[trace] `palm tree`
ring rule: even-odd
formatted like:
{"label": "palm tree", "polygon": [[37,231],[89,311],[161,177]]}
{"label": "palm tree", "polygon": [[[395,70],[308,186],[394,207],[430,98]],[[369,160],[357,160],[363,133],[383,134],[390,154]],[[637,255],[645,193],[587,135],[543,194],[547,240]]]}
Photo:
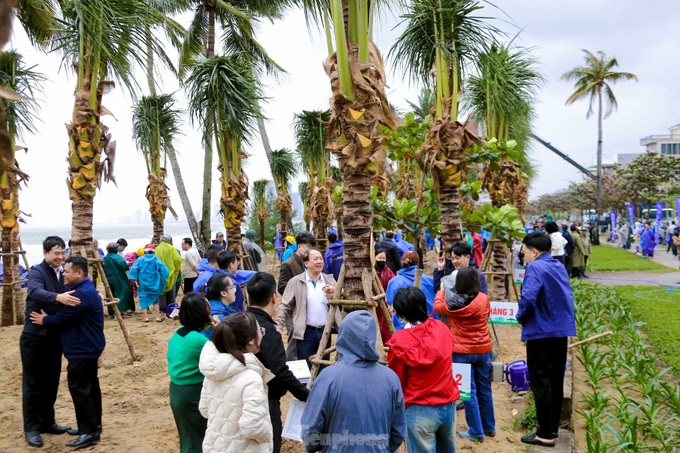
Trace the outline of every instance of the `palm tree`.
{"label": "palm tree", "polygon": [[292,232],[291,214],[293,209],[292,200],[289,194],[288,185],[291,180],[296,176],[298,169],[297,165],[290,150],[283,148],[272,151],[269,162],[277,193],[275,205],[280,215],[280,222],[282,229],[283,238]]}
{"label": "palm tree", "polygon": [[312,213],[309,207],[312,194],[311,193],[311,187],[309,181],[302,181],[298,183],[298,193],[301,199],[302,203],[303,213],[303,217],[305,225],[305,231],[311,231],[312,225]]}
{"label": "palm tree", "polygon": [[[421,81],[427,86],[434,85],[435,101],[432,127],[419,154],[419,160],[426,163],[425,170],[432,175],[434,182],[434,191],[440,194],[443,243],[446,248],[461,237],[459,186],[468,170],[465,163],[465,150],[480,141],[457,120],[459,109],[458,96],[465,70],[469,68],[483,43],[495,33],[496,29],[484,21],[488,18],[474,15],[483,7],[475,0],[414,0],[404,18],[406,28],[391,50],[390,55],[400,63],[412,80]],[[434,81],[431,75],[434,70]]]}
{"label": "palm tree", "polygon": [[[245,0],[226,2],[219,0],[179,0],[186,9],[193,5],[194,14],[180,49],[180,76],[182,80],[200,56],[210,59],[215,55],[215,42],[221,26],[221,40],[225,56],[237,53],[250,60],[252,69],[257,76],[262,71],[273,73],[281,69],[267,54],[263,47],[255,40],[255,23],[260,17],[272,20],[280,17],[287,3],[279,1],[264,2]],[[202,218],[201,225],[203,242],[210,244],[211,194],[213,143],[205,141]],[[269,142],[264,125],[264,119],[260,112],[257,121],[260,129],[265,150],[269,149]],[[259,111],[259,99],[256,103]]]}
{"label": "palm tree", "polygon": [[108,132],[108,127],[101,122],[101,117],[110,113],[102,104],[103,95],[116,85],[109,78],[114,75],[133,94],[137,86],[132,74],[133,63],[143,65],[148,38],[144,24],[158,23],[159,17],[156,10],[146,3],[129,0],[101,0],[94,2],[87,0],[63,0],[62,4],[63,24],[53,42],[54,47],[63,53],[65,66],[75,69],[77,75],[73,116],[67,128],[69,138],[68,175],[69,196],[72,201],[72,253],[80,255],[83,246],[90,253],[92,242],[92,220],[94,197],[102,181],[115,180],[112,173],[115,151],[115,143]]}
{"label": "palm tree", "polygon": [[261,88],[254,76],[252,65],[249,58],[238,53],[228,56],[217,56],[209,59],[201,58],[194,64],[192,71],[186,82],[189,100],[189,109],[192,120],[202,125],[204,145],[213,142],[220,163],[218,169],[221,173],[221,197],[220,202],[229,250],[239,253],[241,224],[245,214],[245,202],[248,198],[248,179],[242,167],[246,155],[241,146],[248,143],[260,114],[257,102],[262,99]]}
{"label": "palm tree", "polygon": [[6,118],[2,125],[8,130],[9,147],[12,151],[11,158],[6,161],[6,171],[0,175],[1,222],[2,232],[0,245],[4,277],[2,293],[2,316],[0,326],[5,326],[22,323],[23,314],[16,310],[17,304],[22,295],[19,278],[19,259],[17,253],[20,215],[19,194],[19,184],[28,180],[28,175],[21,171],[16,160],[15,150],[24,148],[15,146],[17,139],[22,137],[25,132],[35,133],[34,119],[37,115],[37,105],[30,100],[34,92],[39,91],[45,76],[33,71],[33,67],[27,67],[19,53],[10,51],[0,54],[0,88],[9,89],[23,98],[17,100],[3,99],[0,103]]}
{"label": "palm tree", "polygon": [[172,95],[146,95],[135,105],[133,113],[133,134],[138,148],[142,153],[146,164],[149,183],[146,190],[146,197],[149,202],[150,211],[153,224],[153,232],[152,243],[158,243],[164,231],[164,224],[165,214],[168,209],[177,217],[171,205],[165,180],[167,175],[165,164],[166,151],[173,147],[173,139],[179,133],[180,111],[173,108],[174,102]]}
{"label": "palm tree", "polygon": [[[566,101],[567,106],[581,99],[589,98],[589,108],[585,118],[590,118],[593,112],[593,104],[597,99],[598,107],[598,127],[596,209],[598,221],[601,215],[602,165],[602,144],[603,140],[602,129],[602,119],[608,117],[617,107],[617,101],[610,85],[623,80],[633,80],[637,81],[637,77],[632,73],[612,71],[618,64],[617,58],[608,58],[603,51],[598,51],[596,55],[583,48],[585,55],[585,65],[575,67],[561,76],[562,80],[573,81],[575,90]],[[594,235],[593,244],[599,244],[599,235]],[[606,108],[603,113],[603,103]]]}
{"label": "palm tree", "polygon": [[253,194],[254,210],[259,220],[260,236],[260,246],[264,251],[265,247],[264,243],[265,241],[265,222],[269,215],[267,208],[267,202],[266,198],[267,188],[270,182],[269,180],[263,179],[253,181]]}
{"label": "palm tree", "polygon": [[324,111],[304,111],[294,115],[293,128],[296,141],[296,153],[301,163],[302,168],[307,177],[305,216],[309,213],[315,236],[318,242],[320,251],[324,252],[327,241],[327,232],[330,225],[332,203],[330,197],[331,192],[330,181],[331,156],[330,151],[326,148],[327,136],[326,124],[330,117],[330,110]]}

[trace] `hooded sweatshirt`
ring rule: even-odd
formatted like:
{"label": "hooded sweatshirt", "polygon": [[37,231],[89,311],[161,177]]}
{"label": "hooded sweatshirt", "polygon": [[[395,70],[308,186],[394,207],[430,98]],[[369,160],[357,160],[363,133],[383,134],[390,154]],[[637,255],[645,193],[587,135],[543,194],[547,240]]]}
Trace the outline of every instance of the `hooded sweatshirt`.
{"label": "hooded sweatshirt", "polygon": [[[390,281],[386,290],[386,299],[388,305],[392,305],[396,292],[403,287],[413,287],[415,279],[415,272],[418,266],[414,265],[407,268],[403,268],[399,270],[394,278]],[[438,316],[433,312],[435,294],[432,277],[423,274],[420,288],[426,296],[428,315],[432,315],[438,320]],[[405,325],[394,313],[392,320],[396,331],[403,329]]]}
{"label": "hooded sweatshirt", "polygon": [[[314,382],[301,421],[305,451],[344,452],[394,452],[403,442],[405,431],[405,414],[403,395],[399,379],[393,371],[378,363],[379,355],[375,348],[376,334],[375,319],[365,310],[351,312],[342,322],[337,340],[338,362],[322,371]],[[357,416],[359,408],[361,416]]]}
{"label": "hooded sweatshirt", "polygon": [[429,406],[437,406],[451,403],[461,397],[458,388],[453,378],[451,359],[453,353],[454,343],[451,333],[444,324],[429,317],[426,321],[411,328],[402,330],[396,333],[387,344],[390,348],[388,355],[388,365],[399,376],[403,389],[405,405],[414,404]]}
{"label": "hooded sweatshirt", "polygon": [[231,354],[219,352],[211,341],[204,345],[199,362],[199,369],[205,377],[203,384],[199,406],[199,411],[208,421],[203,444],[203,453],[217,452],[221,453],[268,452],[273,451],[273,432],[268,409],[266,382],[274,377],[252,353],[244,353],[245,366]]}
{"label": "hooded sweatshirt", "polygon": [[324,274],[332,274],[335,280],[338,280],[340,271],[344,260],[343,255],[344,245],[342,241],[337,240],[330,244],[328,249],[325,253],[324,260]]}

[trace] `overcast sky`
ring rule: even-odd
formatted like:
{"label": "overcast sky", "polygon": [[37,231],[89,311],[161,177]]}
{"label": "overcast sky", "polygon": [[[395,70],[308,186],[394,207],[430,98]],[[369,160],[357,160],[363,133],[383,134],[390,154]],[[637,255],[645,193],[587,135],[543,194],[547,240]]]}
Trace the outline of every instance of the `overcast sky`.
{"label": "overcast sky", "polygon": [[[647,135],[668,133],[668,128],[680,122],[680,31],[680,9],[676,0],[634,1],[573,0],[569,2],[551,2],[543,0],[495,0],[502,12],[489,7],[485,15],[499,17],[495,24],[513,34],[522,30],[517,43],[532,48],[547,82],[539,96],[534,132],[585,166],[595,163],[597,132],[596,116],[586,121],[587,101],[565,107],[565,101],[573,90],[573,84],[559,79],[564,72],[584,62],[582,49],[601,51],[618,59],[618,70],[637,74],[639,82],[623,82],[613,86],[619,105],[618,111],[604,121],[604,158],[617,154],[643,152],[639,140]],[[32,177],[20,196],[21,210],[31,214],[30,225],[70,224],[71,207],[66,186],[68,141],[65,127],[72,113],[75,78],[69,69],[60,68],[60,56],[43,54],[31,48],[20,30],[16,30],[12,46],[48,78],[41,101],[42,108],[38,134],[23,141],[29,148],[28,154],[19,156],[20,167]],[[260,41],[270,54],[288,73],[278,81],[267,81],[266,93],[270,101],[264,106],[271,145],[275,148],[294,148],[291,121],[294,113],[306,110],[327,108],[330,95],[329,81],[322,67],[326,52],[325,41],[318,32],[308,32],[301,11],[290,11],[282,21],[262,26],[258,33]],[[116,116],[103,118],[117,144],[115,175],[118,185],[106,184],[95,198],[95,223],[111,223],[137,209],[149,209],[144,194],[147,183],[144,163],[131,138],[131,98],[120,86],[104,97],[103,104]],[[583,179],[578,171],[537,143],[530,154],[538,166],[538,175],[531,188],[530,197],[565,188],[570,181]],[[185,134],[177,142],[183,174],[194,211],[200,211],[203,152],[200,139],[186,115]],[[415,100],[420,87],[407,85],[402,74],[394,72],[388,59],[388,100],[400,109],[407,110],[406,100]],[[251,181],[271,176],[259,140],[256,136],[246,150],[251,156],[244,167]],[[387,15],[375,33],[376,43],[385,56],[398,34],[398,17]],[[176,81],[168,75],[161,82],[161,92],[177,92],[178,106],[185,107],[186,103]],[[172,203],[178,213],[183,212],[171,175],[168,180]],[[220,188],[214,171],[213,204],[217,202]],[[146,82],[140,75],[140,85],[144,88]]]}

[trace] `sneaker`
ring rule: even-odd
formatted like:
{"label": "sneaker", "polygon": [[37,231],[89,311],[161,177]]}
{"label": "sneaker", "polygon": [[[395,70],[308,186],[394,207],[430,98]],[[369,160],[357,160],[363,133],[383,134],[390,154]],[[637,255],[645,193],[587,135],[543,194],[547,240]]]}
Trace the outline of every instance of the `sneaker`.
{"label": "sneaker", "polygon": [[490,432],[486,432],[484,433],[485,437],[494,437],[496,436],[496,432],[494,431]]}
{"label": "sneaker", "polygon": [[463,438],[476,442],[482,443],[484,439],[483,437],[477,437],[470,434],[469,431],[458,431],[458,435]]}

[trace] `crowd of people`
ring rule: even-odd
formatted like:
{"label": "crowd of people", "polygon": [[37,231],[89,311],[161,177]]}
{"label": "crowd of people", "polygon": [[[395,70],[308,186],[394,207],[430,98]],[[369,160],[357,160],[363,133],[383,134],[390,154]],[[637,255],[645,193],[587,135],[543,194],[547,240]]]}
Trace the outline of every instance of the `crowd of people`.
{"label": "crowd of people", "polygon": [[[319,252],[314,234],[304,231],[286,238],[277,230],[282,262],[277,279],[269,273],[242,269],[241,258],[227,249],[220,232],[202,260],[188,237],[182,240],[183,257],[172,245],[172,237],[163,234],[158,245],[149,244],[129,258],[121,241],[109,244],[104,258],[105,272],[121,313],[135,313],[133,293],[135,289],[145,321],[150,308],[160,323],[175,301],[181,283],[184,289],[178,311],[180,326],[169,340],[167,352],[170,404],[179,435],[181,452],[280,451],[282,430],[280,400],[288,391],[306,404],[302,418],[302,437],[307,451],[393,451],[405,441],[408,451],[455,451],[456,436],[478,442],[497,434],[491,385],[492,344],[488,329],[490,306],[486,279],[480,268],[483,258],[483,237],[471,232],[441,252],[432,276],[420,275],[420,286],[415,288],[417,270],[423,268],[423,251],[400,238],[400,231],[374,236],[374,268],[393,316],[389,320],[377,309],[378,322],[364,309],[329,320],[329,300],[341,295],[336,283],[342,264],[343,245],[336,232],[329,232],[326,254]],[[100,442],[102,426],[101,396],[96,363],[104,347],[102,302],[88,274],[87,261],[76,256],[65,261],[64,244],[59,238],[47,238],[43,244],[45,260],[29,273],[26,325],[21,340],[23,370],[24,430],[29,446],[42,446],[41,433],[69,433],[79,436],[67,446],[77,448]],[[544,232],[533,232],[526,236],[520,251],[527,269],[517,317],[523,328],[532,388],[536,398],[539,429],[521,442],[551,446],[559,425],[559,415],[567,338],[575,334],[568,266],[582,276],[588,249],[579,230],[559,229],[554,222],[547,222]],[[332,367],[325,367],[308,390],[292,373],[286,362],[303,359],[311,368],[311,359],[318,351],[327,322],[333,322],[339,361]],[[69,361],[68,381],[76,412],[77,428],[59,425],[53,417],[62,352]],[[455,432],[456,411],[460,393],[452,373],[452,362],[471,365],[470,399],[463,404],[467,429]],[[378,364],[377,334],[388,348],[387,367]],[[266,258],[263,249],[243,247],[255,265]],[[244,238],[255,243],[249,229]],[[89,341],[73,342],[82,335]],[[352,416],[362,406],[361,417]]]}

